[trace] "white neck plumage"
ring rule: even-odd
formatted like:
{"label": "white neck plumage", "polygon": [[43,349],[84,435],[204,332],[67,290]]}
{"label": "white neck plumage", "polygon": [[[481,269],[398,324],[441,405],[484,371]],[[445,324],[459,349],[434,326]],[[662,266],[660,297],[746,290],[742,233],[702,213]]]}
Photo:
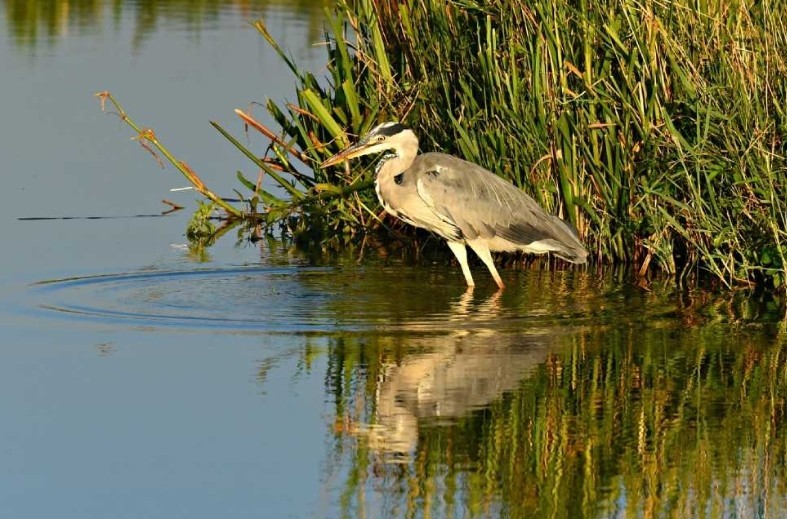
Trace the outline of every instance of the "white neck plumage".
{"label": "white neck plumage", "polygon": [[376,166],[375,173],[375,178],[393,176],[397,175],[410,168],[418,153],[418,140],[414,132],[408,129],[396,135],[395,146],[391,152],[385,154],[380,160]]}

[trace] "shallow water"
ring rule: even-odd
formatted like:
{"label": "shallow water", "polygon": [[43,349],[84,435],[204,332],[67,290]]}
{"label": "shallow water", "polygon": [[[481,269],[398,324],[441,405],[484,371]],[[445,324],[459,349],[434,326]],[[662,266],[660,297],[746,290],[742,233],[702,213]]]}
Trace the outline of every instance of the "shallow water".
{"label": "shallow water", "polygon": [[[141,3],[123,3],[115,15],[102,3],[87,3],[45,36],[8,19],[11,3],[6,1],[0,59],[11,73],[0,75],[1,110],[13,124],[0,125],[4,188],[0,299],[0,516],[17,517],[655,517],[781,517],[787,514],[785,407],[787,388],[784,336],[775,304],[747,297],[723,298],[675,290],[669,279],[638,289],[624,273],[503,269],[507,289],[499,294],[482,266],[473,265],[479,287],[468,293],[459,269],[438,259],[412,261],[367,251],[318,258],[280,243],[234,241],[229,235],[207,250],[194,249],[183,236],[188,214],[138,218],[161,212],[160,198],[172,198],[193,208],[193,195],[168,192],[183,183],[174,171],[161,171],[119,123],[99,112],[91,92],[110,87],[143,123],[152,125],[220,193],[235,188],[234,171],[250,167],[212,131],[206,120],[216,117],[234,131],[232,109],[254,100],[291,98],[291,80],[244,21],[254,12],[265,13],[278,36],[318,72],[321,66],[314,13],[301,4],[252,3],[251,11],[211,3],[209,9],[171,2],[153,16]],[[78,219],[18,220],[47,216]]]}

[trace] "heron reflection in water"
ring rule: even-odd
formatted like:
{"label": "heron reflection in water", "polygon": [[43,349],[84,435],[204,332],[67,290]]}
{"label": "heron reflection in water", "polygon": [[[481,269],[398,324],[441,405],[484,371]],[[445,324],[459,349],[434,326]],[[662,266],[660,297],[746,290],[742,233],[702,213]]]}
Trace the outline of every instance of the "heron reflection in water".
{"label": "heron reflection in water", "polygon": [[527,194],[484,168],[453,156],[441,153],[418,154],[418,139],[413,131],[396,122],[386,122],[375,127],[357,143],[322,163],[321,167],[327,167],[360,156],[388,151],[376,165],[375,186],[379,201],[388,213],[414,226],[428,230],[444,238],[459,262],[468,286],[473,288],[474,282],[467,261],[466,245],[470,247],[487,266],[499,288],[504,288],[504,284],[495,267],[490,251],[541,253],[550,252],[572,263],[581,264],[587,261],[587,252],[573,229],[558,217],[548,214]]}
{"label": "heron reflection in water", "polygon": [[441,315],[439,320],[429,318],[408,320],[398,324],[396,329],[405,333],[407,353],[400,359],[382,364],[374,393],[373,414],[367,423],[352,420],[349,416],[343,417],[343,426],[350,435],[363,438],[379,459],[388,462],[409,462],[417,449],[421,427],[451,424],[475,411],[486,408],[507,393],[513,391],[545,361],[552,350],[557,336],[554,329],[537,326],[522,328],[523,321],[510,321],[510,314],[502,305],[501,290],[479,302],[469,290],[449,305],[448,312]]}

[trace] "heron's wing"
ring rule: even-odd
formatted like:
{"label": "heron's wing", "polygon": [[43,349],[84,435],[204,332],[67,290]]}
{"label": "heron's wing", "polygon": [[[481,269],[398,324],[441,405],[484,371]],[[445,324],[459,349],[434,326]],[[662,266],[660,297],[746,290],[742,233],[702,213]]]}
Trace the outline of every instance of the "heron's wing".
{"label": "heron's wing", "polygon": [[559,219],[546,213],[536,202],[525,193],[492,173],[474,164],[452,156],[438,153],[421,154],[411,168],[417,179],[417,191],[422,200],[442,219],[449,221],[460,229],[466,239],[501,237],[515,244],[526,244],[545,239],[559,239],[561,233],[556,221],[565,226]]}

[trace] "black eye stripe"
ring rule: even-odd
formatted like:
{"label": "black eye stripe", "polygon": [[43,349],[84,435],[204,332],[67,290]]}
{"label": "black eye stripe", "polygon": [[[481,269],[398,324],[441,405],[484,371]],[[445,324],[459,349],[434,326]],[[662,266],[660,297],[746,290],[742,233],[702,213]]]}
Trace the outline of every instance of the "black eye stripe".
{"label": "black eye stripe", "polygon": [[406,130],[405,126],[399,123],[397,123],[386,127],[381,128],[377,131],[377,135],[386,136],[392,136]]}

